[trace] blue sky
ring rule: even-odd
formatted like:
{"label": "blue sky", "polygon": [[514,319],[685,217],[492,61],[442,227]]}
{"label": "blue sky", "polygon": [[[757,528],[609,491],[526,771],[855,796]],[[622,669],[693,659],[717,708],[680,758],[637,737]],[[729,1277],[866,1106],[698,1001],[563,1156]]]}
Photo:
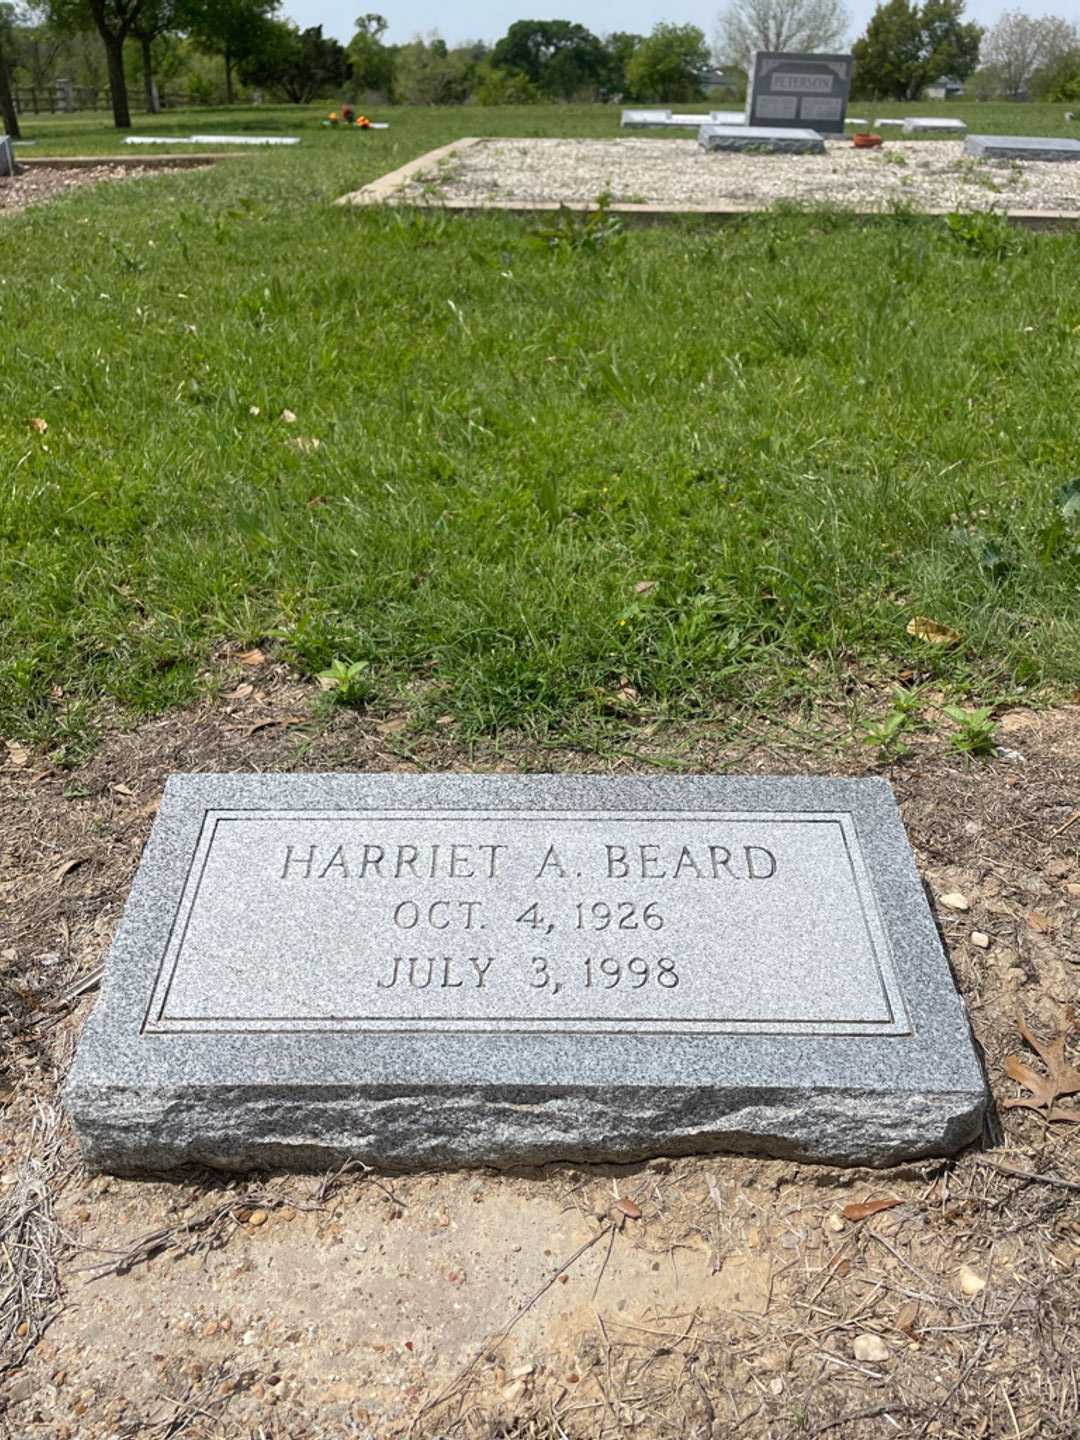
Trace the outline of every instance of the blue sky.
{"label": "blue sky", "polygon": [[[479,0],[467,7],[449,7],[434,0],[401,0],[393,5],[374,0],[283,0],[282,11],[303,28],[321,23],[325,32],[347,43],[354,32],[355,15],[371,10],[384,14],[391,23],[387,38],[396,44],[436,29],[450,45],[469,39],[496,40],[515,20],[523,18],[567,18],[584,24],[598,36],[616,30],[646,33],[660,20],[698,24],[711,42],[719,4],[696,0],[687,0],[686,7],[676,14],[647,0],[568,0],[564,3],[530,4],[528,0]],[[993,23],[1008,5],[1002,0],[968,0],[965,15],[985,25]],[[859,36],[874,8],[874,0],[847,0],[852,19],[851,39]],[[1069,16],[1076,9],[1077,0],[1048,5],[1050,12]],[[1013,6],[1041,14],[1043,6],[1013,2]]]}

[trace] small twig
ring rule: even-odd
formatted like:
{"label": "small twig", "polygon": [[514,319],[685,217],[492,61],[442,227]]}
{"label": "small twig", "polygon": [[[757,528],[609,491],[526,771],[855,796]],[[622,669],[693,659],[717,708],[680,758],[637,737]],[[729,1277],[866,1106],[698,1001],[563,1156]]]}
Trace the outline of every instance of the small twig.
{"label": "small twig", "polygon": [[828,1421],[817,1427],[812,1434],[815,1438],[837,1428],[858,1420],[867,1419],[889,1414],[894,1411],[908,1414],[913,1413],[915,1407],[899,1402],[895,1402],[848,1413]]}
{"label": "small twig", "polygon": [[1062,834],[1080,819],[1080,808],[1072,813],[1066,821],[1056,830],[1051,833],[1051,838],[1055,838]]}
{"label": "small twig", "polygon": [[981,1167],[995,1171],[1001,1175],[1025,1181],[1041,1183],[1073,1191],[1080,1191],[1080,1182],[1071,1181],[1057,1175],[1028,1171],[1015,1167],[1005,1166],[977,1156],[975,1163]]}
{"label": "small twig", "polygon": [[457,1394],[484,1354],[500,1345],[524,1316],[530,1311],[565,1272],[585,1253],[616,1228],[614,1222],[610,1222],[584,1243],[561,1265],[552,1274],[523,1306],[516,1313],[501,1332],[481,1345],[472,1358],[443,1391],[419,1410],[409,1426],[409,1434],[413,1433],[416,1427],[425,1414],[445,1403]]}

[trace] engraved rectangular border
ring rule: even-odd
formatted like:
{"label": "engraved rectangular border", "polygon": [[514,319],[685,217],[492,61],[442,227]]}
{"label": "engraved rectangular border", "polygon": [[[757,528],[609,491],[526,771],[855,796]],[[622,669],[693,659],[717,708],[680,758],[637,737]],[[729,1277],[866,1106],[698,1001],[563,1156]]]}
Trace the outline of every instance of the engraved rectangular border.
{"label": "engraved rectangular border", "polygon": [[[325,809],[206,808],[141,1028],[145,1034],[332,1033],[387,1034],[431,1033],[454,1034],[781,1035],[903,1036],[914,1033],[893,964],[892,951],[850,812],[656,811],[524,810],[519,807],[484,806],[474,809],[403,809],[392,807]],[[834,824],[839,826],[888,1019],[881,1021],[777,1020],[712,1020],[692,1018],[628,1017],[624,1020],[580,1016],[403,1018],[379,1016],[294,1017],[175,1017],[166,1015],[169,994],[219,823],[237,819],[275,823],[295,818],[331,822],[353,819],[447,822],[492,820],[525,822],[640,821],[711,823]]]}

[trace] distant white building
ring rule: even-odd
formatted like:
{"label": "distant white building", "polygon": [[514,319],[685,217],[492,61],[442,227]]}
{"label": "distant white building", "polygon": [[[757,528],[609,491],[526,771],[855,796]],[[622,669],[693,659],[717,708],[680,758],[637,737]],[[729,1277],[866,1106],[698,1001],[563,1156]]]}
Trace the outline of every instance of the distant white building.
{"label": "distant white building", "polygon": [[964,85],[953,77],[943,76],[932,82],[925,87],[924,94],[925,99],[940,100],[958,99],[964,92]]}

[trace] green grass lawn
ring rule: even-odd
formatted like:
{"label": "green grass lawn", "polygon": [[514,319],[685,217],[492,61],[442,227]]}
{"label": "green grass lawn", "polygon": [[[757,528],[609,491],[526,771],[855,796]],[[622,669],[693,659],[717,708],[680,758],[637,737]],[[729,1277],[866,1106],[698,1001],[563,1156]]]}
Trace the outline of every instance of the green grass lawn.
{"label": "green grass lawn", "polygon": [[[298,150],[246,153],[220,167],[81,191],[0,223],[0,730],[76,751],[103,696],[139,713],[195,696],[221,641],[276,642],[299,670],[318,673],[336,659],[366,664],[356,692],[380,706],[412,693],[419,722],[452,713],[465,732],[514,726],[543,730],[601,722],[633,687],[646,714],[732,716],[748,704],[783,708],[835,694],[854,675],[927,684],[985,702],[1026,690],[1068,694],[1080,671],[1080,236],[1009,231],[998,223],[775,213],[722,229],[686,222],[587,244],[580,231],[552,249],[531,223],[500,215],[463,219],[335,209],[332,198],[461,133],[614,134],[616,117],[602,108],[390,111],[391,131],[356,135],[318,129],[320,109],[240,111],[236,127],[304,134]],[[26,127],[58,150],[106,149],[115,133],[68,120]],[[938,647],[905,633],[916,614],[953,628],[959,641]],[[221,113],[154,120],[154,128],[220,129]],[[1011,122],[1038,107],[1006,107]]]}

